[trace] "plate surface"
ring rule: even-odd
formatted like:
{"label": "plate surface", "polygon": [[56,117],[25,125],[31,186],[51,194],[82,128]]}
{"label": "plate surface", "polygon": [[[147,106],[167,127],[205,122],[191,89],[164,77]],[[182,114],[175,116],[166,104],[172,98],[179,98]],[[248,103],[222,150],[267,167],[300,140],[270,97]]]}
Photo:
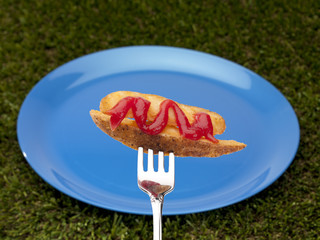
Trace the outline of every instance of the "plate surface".
{"label": "plate surface", "polygon": [[211,210],[233,204],[249,197],[266,188],[282,175],[294,158],[299,144],[299,125],[295,114],[290,104],[275,87],[258,75],[239,65],[224,59],[204,53],[180,48],[153,46],[137,46],[112,49],[95,53],[81,57],[65,64],[45,76],[31,91],[24,101],[19,114],[17,130],[20,147],[29,164],[43,179],[57,189],[70,196],[96,206],[117,211],[138,214],[152,214],[148,196],[137,187],[136,164],[137,152],[112,139],[95,126],[89,114],[90,109],[98,109],[100,101],[104,96],[114,91],[122,90],[135,91],[160,95],[185,104],[202,107],[218,113],[225,119],[227,127],[225,133],[215,136],[219,139],[233,139],[248,144],[247,148],[239,152],[217,158],[176,158],[176,183],[175,190],[166,196],[163,211],[164,215],[183,214]]}

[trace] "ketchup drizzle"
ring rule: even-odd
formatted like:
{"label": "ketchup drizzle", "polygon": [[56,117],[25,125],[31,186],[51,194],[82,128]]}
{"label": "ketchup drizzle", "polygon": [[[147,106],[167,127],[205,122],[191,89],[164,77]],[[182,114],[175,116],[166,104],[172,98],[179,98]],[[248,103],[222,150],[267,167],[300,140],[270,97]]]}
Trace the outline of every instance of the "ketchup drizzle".
{"label": "ketchup drizzle", "polygon": [[188,139],[195,140],[199,140],[202,136],[214,143],[218,143],[218,141],[213,135],[213,127],[210,116],[206,113],[201,112],[194,114],[194,122],[190,124],[186,116],[179,106],[173,101],[169,99],[164,100],[160,105],[160,110],[153,122],[147,122],[147,113],[150,107],[151,103],[147,100],[143,98],[139,97],[125,97],[118,102],[114,107],[106,112],[106,114],[111,115],[110,121],[111,131],[115,130],[126,116],[129,110],[131,109],[135,120],[139,128],[144,132],[151,135],[156,135],[160,133],[166,126],[168,122],[168,114],[169,108],[173,109],[175,116],[177,125],[179,129],[180,134],[184,137]]}

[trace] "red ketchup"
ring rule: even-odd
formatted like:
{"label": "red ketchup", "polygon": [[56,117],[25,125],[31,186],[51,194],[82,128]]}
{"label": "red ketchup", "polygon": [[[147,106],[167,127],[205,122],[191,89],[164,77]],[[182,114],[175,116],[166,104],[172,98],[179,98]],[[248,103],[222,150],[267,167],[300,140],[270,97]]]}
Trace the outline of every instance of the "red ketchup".
{"label": "red ketchup", "polygon": [[147,113],[150,107],[151,103],[147,100],[143,98],[139,97],[125,97],[118,102],[114,107],[106,112],[106,114],[111,115],[110,122],[112,130],[115,130],[126,116],[129,110],[131,109],[135,120],[139,128],[145,133],[152,135],[156,135],[160,133],[166,126],[168,122],[168,114],[169,108],[173,109],[175,116],[177,125],[182,136],[188,139],[194,140],[198,140],[203,137],[213,142],[214,143],[218,143],[218,141],[213,135],[213,127],[212,122],[210,116],[206,113],[201,112],[194,114],[194,122],[190,124],[185,114],[175,102],[171,100],[167,99],[162,102],[160,106],[160,110],[153,122],[147,122]]}

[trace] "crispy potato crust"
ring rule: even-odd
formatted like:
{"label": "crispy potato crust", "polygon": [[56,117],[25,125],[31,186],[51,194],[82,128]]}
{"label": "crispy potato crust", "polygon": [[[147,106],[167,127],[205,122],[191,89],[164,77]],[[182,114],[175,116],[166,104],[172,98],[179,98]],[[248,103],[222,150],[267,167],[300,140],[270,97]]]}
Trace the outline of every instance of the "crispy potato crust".
{"label": "crispy potato crust", "polygon": [[153,149],[155,153],[162,150],[166,155],[170,152],[174,152],[175,156],[184,157],[217,157],[239,151],[246,147],[246,145],[232,140],[219,140],[219,143],[213,143],[205,139],[198,140],[196,141],[187,139],[180,136],[178,129],[174,127],[167,126],[162,133],[155,135],[146,134],[138,128],[134,120],[125,118],[119,126],[113,131],[110,129],[110,116],[99,111],[91,109],[90,114],[95,124],[104,132],[113,138],[119,141],[130,148],[137,149],[142,146],[146,152],[149,149]]}

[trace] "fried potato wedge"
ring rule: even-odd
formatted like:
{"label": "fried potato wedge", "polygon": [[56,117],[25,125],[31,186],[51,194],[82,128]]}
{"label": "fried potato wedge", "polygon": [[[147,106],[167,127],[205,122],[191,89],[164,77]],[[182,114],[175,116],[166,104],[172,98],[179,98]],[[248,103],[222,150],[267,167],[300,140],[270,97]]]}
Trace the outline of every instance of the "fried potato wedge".
{"label": "fried potato wedge", "polygon": [[[126,91],[118,91],[109,94],[101,100],[100,105],[100,111],[104,113],[110,109],[118,103],[122,98],[130,96],[133,97],[141,97],[151,102],[150,107],[148,111],[148,120],[153,121],[157,115],[159,111],[160,105],[162,101],[166,100],[166,98],[156,95],[148,94],[144,94],[136,92]],[[202,112],[209,114],[213,125],[214,126],[213,131],[213,135],[221,134],[225,131],[226,127],[224,119],[218,114],[202,108],[181,104],[176,102],[181,109],[185,114],[191,124],[194,120],[193,116],[195,113]],[[172,109],[169,109],[169,113],[168,126],[177,126],[174,113]],[[130,109],[126,117],[129,118],[134,118],[131,110]]]}
{"label": "fried potato wedge", "polygon": [[136,149],[142,146],[144,150],[153,149],[155,153],[159,151],[164,151],[164,153],[174,152],[175,156],[184,157],[217,157],[239,151],[246,147],[246,145],[232,140],[221,140],[217,143],[213,143],[205,139],[201,139],[196,141],[183,138],[176,127],[168,126],[158,135],[150,135],[143,132],[138,128],[134,120],[127,118],[125,118],[119,126],[113,131],[110,129],[110,116],[96,110],[91,110],[90,114],[95,124],[104,132],[116,140],[131,148]]}

